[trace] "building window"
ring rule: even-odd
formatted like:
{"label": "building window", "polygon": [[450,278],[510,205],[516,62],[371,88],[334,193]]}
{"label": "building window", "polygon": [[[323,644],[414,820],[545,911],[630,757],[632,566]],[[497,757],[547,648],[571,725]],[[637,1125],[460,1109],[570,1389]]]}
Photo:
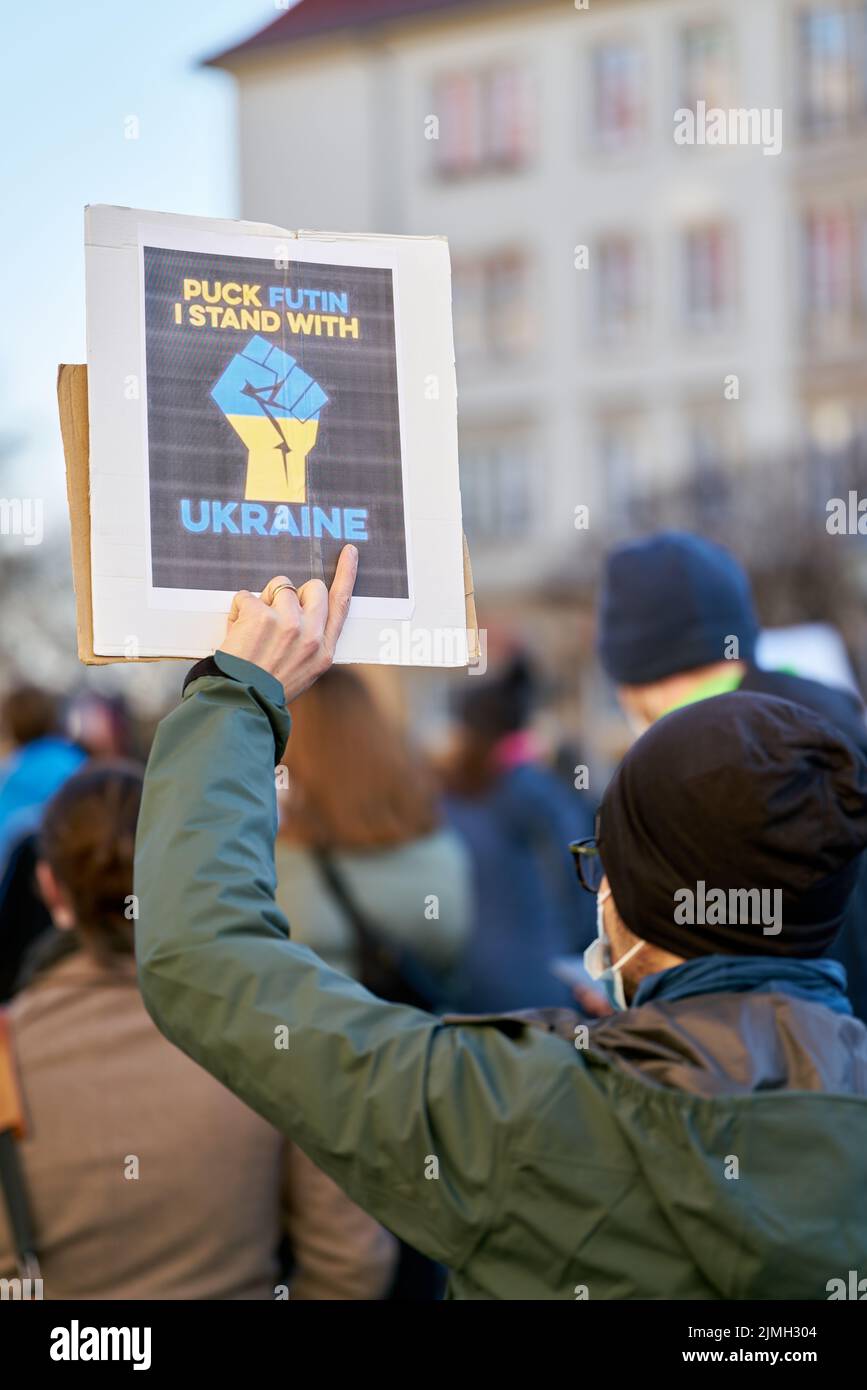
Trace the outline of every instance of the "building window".
{"label": "building window", "polygon": [[604,237],[597,246],[595,266],[596,304],[596,336],[605,341],[622,340],[635,332],[644,317],[646,298],[646,272],[640,244],[634,236],[617,234]]}
{"label": "building window", "polygon": [[638,45],[623,43],[609,43],[596,48],[593,56],[594,129],[596,141],[607,151],[628,148],[639,142],[644,132],[645,118],[645,65],[643,50]]}
{"label": "building window", "polygon": [[691,330],[701,332],[717,330],[728,325],[733,320],[736,298],[735,244],[732,229],[723,223],[688,229],[683,238],[683,310],[685,322]]}
{"label": "building window", "polygon": [[481,89],[478,77],[470,74],[456,74],[443,79],[436,86],[434,106],[439,118],[439,138],[434,144],[438,167],[441,173],[456,176],[473,171],[480,165],[483,155],[483,143]]}
{"label": "building window", "polygon": [[486,160],[495,166],[508,169],[523,166],[530,154],[531,113],[529,107],[529,82],[526,74],[514,68],[503,67],[489,71],[483,79],[486,126]]}
{"label": "building window", "polygon": [[470,541],[486,542],[522,538],[530,532],[532,523],[532,484],[538,485],[538,476],[532,465],[532,451],[527,431],[519,427],[507,432],[479,432],[463,436],[461,443],[461,489],[464,528]]}
{"label": "building window", "polygon": [[677,487],[676,514],[679,524],[688,529],[698,529],[713,537],[724,537],[733,525],[735,504],[739,495],[737,485],[737,467],[739,460],[737,408],[731,403],[697,402],[687,408],[684,420],[686,471]]}
{"label": "building window", "polygon": [[813,4],[801,13],[799,25],[800,91],[802,95],[802,128],[807,135],[844,134],[858,127],[867,116],[867,3]]}
{"label": "building window", "polygon": [[690,473],[704,477],[713,476],[726,471],[733,461],[733,451],[731,433],[728,423],[716,408],[696,409],[690,412],[687,421],[687,443]]}
{"label": "building window", "polygon": [[441,177],[456,178],[488,171],[515,169],[523,166],[530,159],[533,128],[530,79],[528,74],[514,67],[502,66],[481,71],[447,75],[435,84],[433,109],[439,120],[438,140],[432,141],[436,169]]}
{"label": "building window", "polygon": [[867,306],[867,213],[843,206],[808,211],[804,221],[804,300],[808,326],[813,336],[825,341],[837,339],[844,342],[863,328]]}
{"label": "building window", "polygon": [[456,356],[460,364],[484,356],[487,347],[488,335],[486,309],[486,286],[485,261],[478,260],[455,260],[452,265],[452,306]]}
{"label": "building window", "polygon": [[452,271],[453,312],[456,354],[461,364],[482,357],[518,357],[530,349],[535,336],[535,318],[529,261],[522,252],[505,250],[474,258],[456,259]]}
{"label": "building window", "polygon": [[629,410],[621,412],[604,413],[597,422],[597,452],[599,472],[604,482],[606,521],[611,526],[628,526],[634,517],[644,485],[643,471],[639,441],[641,436],[641,415],[637,412]]}
{"label": "building window", "polygon": [[493,256],[487,265],[488,327],[490,351],[497,356],[519,356],[529,349],[533,336],[533,308],[528,261],[524,255],[516,251]]}
{"label": "building window", "polygon": [[824,510],[830,497],[845,497],[850,489],[863,493],[867,482],[867,412],[861,401],[834,396],[812,401],[808,407],[807,420],[807,436],[808,464],[806,484],[809,495],[809,503]]}
{"label": "building window", "polygon": [[721,22],[690,23],[681,31],[680,44],[681,82],[681,105],[695,111],[698,101],[703,101],[708,109],[715,108],[729,109],[733,104],[733,89],[734,85],[732,35],[728,24]]}

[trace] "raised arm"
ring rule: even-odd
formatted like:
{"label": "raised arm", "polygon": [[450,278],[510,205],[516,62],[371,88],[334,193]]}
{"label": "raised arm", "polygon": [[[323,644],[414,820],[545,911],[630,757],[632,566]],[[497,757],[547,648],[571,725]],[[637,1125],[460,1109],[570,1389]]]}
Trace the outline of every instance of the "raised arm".
{"label": "raised arm", "polygon": [[[296,693],[325,666],[304,626],[305,596],[283,589],[272,608],[253,598],[241,598],[237,611],[251,616],[249,640],[233,625],[209,675],[194,681],[158,731],[147,772],[136,853],[137,947],[142,993],[156,1023],[170,1039],[299,1145],[367,1211],[433,1257],[458,1268],[491,1224],[493,1179],[510,1114],[510,1098],[526,1092],[517,1072],[532,1042],[511,1041],[494,1030],[451,1027],[420,1011],[383,1003],[355,982],[330,969],[305,947],[293,944],[274,898],[276,811],[274,766],[290,730],[284,695]],[[329,659],[340,624],[330,626],[322,585],[314,600],[319,634]],[[253,651],[273,672],[238,656],[239,649]],[[295,646],[298,659],[293,667],[284,654]]]}

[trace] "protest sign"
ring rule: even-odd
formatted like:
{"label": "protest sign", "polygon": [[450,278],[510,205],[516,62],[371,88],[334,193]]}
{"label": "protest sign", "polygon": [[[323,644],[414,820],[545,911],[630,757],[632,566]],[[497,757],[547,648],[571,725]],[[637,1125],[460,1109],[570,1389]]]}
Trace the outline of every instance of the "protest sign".
{"label": "protest sign", "polygon": [[448,248],[441,238],[362,237],[290,232],[274,227],[93,206],[86,213],[89,434],[89,582],[93,656],[113,659],[205,655],[218,646],[233,593],[242,588],[258,593],[275,573],[286,573],[297,585],[314,576],[330,581],[342,545],[352,541],[360,553],[358,582],[337,660],[459,666],[471,660],[474,635],[467,628],[457,455],[456,407]]}

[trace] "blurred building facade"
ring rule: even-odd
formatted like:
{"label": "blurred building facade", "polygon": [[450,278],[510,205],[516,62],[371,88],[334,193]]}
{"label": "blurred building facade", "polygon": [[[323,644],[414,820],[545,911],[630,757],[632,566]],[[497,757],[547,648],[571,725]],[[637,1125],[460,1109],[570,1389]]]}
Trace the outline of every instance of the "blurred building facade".
{"label": "blurred building facade", "polygon": [[[588,0],[475,0],[302,0],[252,39],[213,60],[237,81],[242,216],[297,228],[447,235],[451,244],[464,506],[478,588],[492,607],[574,595],[591,582],[600,550],[621,536],[661,525],[687,525],[722,538],[749,561],[773,597],[773,574],[789,576],[778,619],[827,616],[819,596],[853,560],[853,546],[827,545],[825,501],[863,482],[867,406],[867,0]],[[685,145],[674,140],[678,109],[698,110],[781,112],[781,150],[766,154],[761,143]]]}

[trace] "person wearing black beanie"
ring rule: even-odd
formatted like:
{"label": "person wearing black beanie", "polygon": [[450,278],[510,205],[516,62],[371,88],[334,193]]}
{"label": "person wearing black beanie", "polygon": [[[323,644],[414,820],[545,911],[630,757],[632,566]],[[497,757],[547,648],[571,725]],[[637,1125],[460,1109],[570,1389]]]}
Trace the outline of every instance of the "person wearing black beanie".
{"label": "person wearing black beanie", "polygon": [[[755,659],[759,625],[747,575],[736,559],[720,545],[688,533],[668,531],[615,548],[606,559],[598,606],[597,643],[601,664],[617,688],[618,699],[635,735],[675,709],[725,693],[775,695],[819,714],[867,758],[867,722],[861,701],[848,692],[794,674],[760,669]],[[828,952],[846,967],[849,995],[856,1015],[867,1022],[867,856],[863,857],[841,929]]]}
{"label": "person wearing black beanie", "polygon": [[639,940],[649,947],[623,967],[627,998],[642,978],[660,968],[655,946],[678,963],[709,955],[814,959],[823,954],[839,931],[857,877],[858,857],[867,844],[867,764],[819,715],[771,696],[728,694],[691,705],[658,721],[627,753],[606,790],[599,813],[596,842],[611,894],[605,905],[605,922],[617,960]]}
{"label": "person wearing black beanie", "polygon": [[[630,1006],[591,1020],[569,1008],[460,1018],[384,1001],[295,942],[273,896],[274,756],[291,736],[286,702],[307,659],[278,643],[264,668],[239,653],[259,654],[260,612],[218,670],[190,683],[181,706],[161,724],[149,762],[136,851],[138,973],[147,1007],[166,1036],[283,1132],[380,1223],[450,1270],[450,1296],[479,1300],[821,1300],[860,1295],[867,1273],[867,1027],[852,1016],[840,963],[819,956],[837,927],[867,835],[867,761],[816,713],[777,698],[731,692],[661,718],[628,754],[602,801],[597,837],[571,847],[583,886],[597,892],[602,930],[588,963]],[[275,1060],[274,1037],[291,1033],[294,1065]]]}

